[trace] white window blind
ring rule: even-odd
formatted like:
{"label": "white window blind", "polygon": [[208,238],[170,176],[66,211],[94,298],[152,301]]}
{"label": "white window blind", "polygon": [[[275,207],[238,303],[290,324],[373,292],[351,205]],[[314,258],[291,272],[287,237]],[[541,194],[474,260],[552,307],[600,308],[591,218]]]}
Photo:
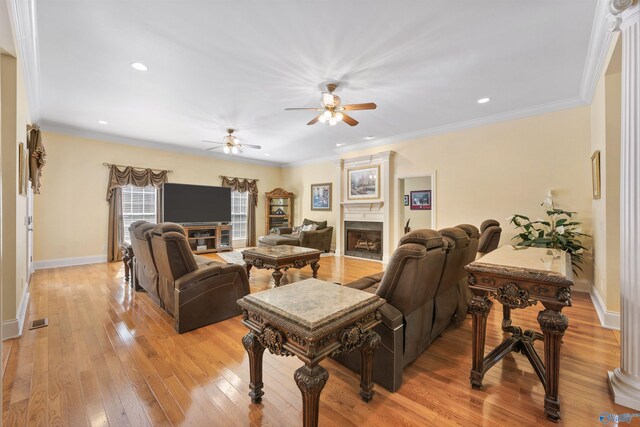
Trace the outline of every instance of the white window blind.
{"label": "white window blind", "polygon": [[156,202],[157,190],[153,187],[144,187],[126,186],[122,188],[122,208],[124,232],[123,241],[130,243],[129,227],[132,222],[142,220],[154,223],[156,220]]}
{"label": "white window blind", "polygon": [[232,200],[231,207],[232,217],[233,239],[236,240],[242,240],[246,239],[247,231],[247,218],[248,192],[242,192],[232,191]]}

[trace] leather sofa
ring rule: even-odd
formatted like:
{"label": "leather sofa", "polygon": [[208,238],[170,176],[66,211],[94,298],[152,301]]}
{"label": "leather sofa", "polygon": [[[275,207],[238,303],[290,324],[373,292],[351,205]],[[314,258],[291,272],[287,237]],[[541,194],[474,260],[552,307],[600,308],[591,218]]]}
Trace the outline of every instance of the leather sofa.
{"label": "leather sofa", "polygon": [[320,222],[307,219],[304,218],[303,225],[317,224],[318,228],[313,231],[302,231],[298,233],[293,233],[293,229],[289,227],[281,227],[277,229],[277,234],[273,234],[260,237],[258,240],[260,244],[269,246],[286,245],[298,246],[316,249],[325,252],[330,251],[333,234],[333,226],[327,226],[327,221]]}
{"label": "leather sofa", "polygon": [[[451,228],[438,231],[425,229],[411,231],[402,237],[384,272],[362,278],[345,286],[359,289],[374,293],[385,299],[387,303],[381,307],[382,323],[373,329],[381,336],[381,344],[374,357],[374,381],[393,392],[401,386],[403,368],[417,358],[442,332],[455,317],[459,303],[458,284],[461,274],[465,274],[463,267],[469,255],[471,240],[463,229]],[[360,369],[360,352],[352,352],[335,359],[357,373]]]}
{"label": "leather sofa", "polygon": [[480,227],[480,232],[481,234],[479,243],[478,252],[480,256],[484,255],[494,250],[498,247],[501,235],[502,230],[498,221],[492,219],[488,219],[483,222]]}
{"label": "leather sofa", "polygon": [[241,310],[235,301],[249,293],[249,284],[245,269],[238,265],[217,262],[205,257],[194,255],[190,249],[182,226],[173,223],[153,224],[143,221],[138,221],[130,225],[131,242],[134,253],[134,278],[135,290],[146,290],[152,300],[173,317],[176,331],[182,333],[241,314]]}
{"label": "leather sofa", "polygon": [[[466,273],[464,273],[458,285],[458,307],[455,318],[457,323],[459,323],[463,321],[468,311],[468,302],[472,299],[472,294],[468,286],[468,277]],[[464,263],[465,266],[472,262],[476,259],[478,252],[480,233],[477,227],[470,224],[460,224],[455,227],[465,231],[470,240],[467,257]]]}

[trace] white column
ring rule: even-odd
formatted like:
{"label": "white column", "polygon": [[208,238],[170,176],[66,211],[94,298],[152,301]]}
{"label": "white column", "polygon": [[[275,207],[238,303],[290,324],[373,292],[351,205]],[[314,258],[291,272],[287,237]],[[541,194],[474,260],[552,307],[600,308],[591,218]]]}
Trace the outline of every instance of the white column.
{"label": "white column", "polygon": [[621,239],[620,264],[621,324],[621,365],[609,374],[609,382],[616,403],[640,411],[640,261],[640,194],[640,11],[639,0],[611,0],[609,6],[612,16],[609,25],[610,30],[621,30],[622,44],[622,101],[621,178],[620,201],[621,205],[620,226]]}

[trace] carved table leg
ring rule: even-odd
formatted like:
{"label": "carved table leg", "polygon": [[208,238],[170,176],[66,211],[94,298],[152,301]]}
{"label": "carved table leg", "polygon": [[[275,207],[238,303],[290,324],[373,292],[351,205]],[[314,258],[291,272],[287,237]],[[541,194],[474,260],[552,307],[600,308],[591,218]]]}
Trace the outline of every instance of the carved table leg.
{"label": "carved table leg", "polygon": [[317,427],[319,418],[319,406],[320,394],[328,379],[329,375],[327,371],[322,367],[318,365],[312,366],[305,365],[295,371],[294,376],[296,383],[302,394],[303,406],[303,427]]}
{"label": "carved table leg", "polygon": [[247,262],[245,262],[245,267],[247,274],[248,279],[250,276],[250,271],[252,267],[252,264],[251,264]]}
{"label": "carved table leg", "polygon": [[559,375],[560,353],[561,341],[564,333],[568,326],[568,319],[558,310],[550,308],[545,303],[545,310],[539,312],[538,321],[544,334],[545,368],[545,413],[549,420],[556,421],[560,420],[560,403],[558,395],[559,387]]}
{"label": "carved table leg", "polygon": [[360,347],[361,357],[361,372],[360,395],[363,401],[367,402],[371,400],[373,396],[373,382],[372,378],[373,370],[373,359],[376,348],[379,346],[381,339],[377,333],[369,329],[365,334],[363,338],[363,341]]}
{"label": "carved table leg", "polygon": [[317,278],[317,273],[319,269],[320,266],[318,262],[315,261],[311,263],[312,275],[313,278]]}
{"label": "carved table leg", "polygon": [[124,271],[125,275],[124,277],[126,282],[129,282],[133,256],[133,252],[132,247],[128,244],[123,244],[121,247],[123,266],[124,264]]}
{"label": "carved table leg", "polygon": [[281,286],[280,285],[280,281],[283,276],[283,274],[280,268],[275,268],[273,274],[272,272],[272,276],[274,279],[274,283],[275,287]]}
{"label": "carved table leg", "polygon": [[469,310],[472,315],[473,336],[472,339],[472,369],[470,375],[471,384],[473,388],[481,388],[484,374],[484,355],[486,328],[487,317],[491,309],[492,303],[487,297],[486,291],[472,289],[474,295],[469,304]]}
{"label": "carved table leg", "polygon": [[502,327],[503,331],[507,331],[507,328],[512,325],[511,316],[511,308],[505,305],[503,305],[503,314]]}
{"label": "carved table leg", "polygon": [[249,394],[253,403],[260,403],[264,393],[262,390],[263,386],[262,377],[262,360],[265,347],[259,342],[258,337],[251,331],[243,337],[242,342],[249,356],[250,376],[250,382],[249,386],[251,390]]}

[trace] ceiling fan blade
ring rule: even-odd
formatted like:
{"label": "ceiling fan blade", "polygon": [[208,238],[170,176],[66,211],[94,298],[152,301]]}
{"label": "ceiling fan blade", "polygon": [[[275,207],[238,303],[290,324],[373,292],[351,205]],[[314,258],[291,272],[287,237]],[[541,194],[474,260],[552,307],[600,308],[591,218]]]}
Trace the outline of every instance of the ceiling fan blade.
{"label": "ceiling fan blade", "polygon": [[342,120],[346,123],[351,126],[355,126],[358,125],[359,122],[350,116],[342,112],[343,118]]}
{"label": "ceiling fan blade", "polygon": [[312,125],[318,122],[320,117],[322,116],[322,114],[317,116],[309,122],[308,121],[307,125]]}
{"label": "ceiling fan blade", "polygon": [[213,141],[206,140],[203,140],[200,142],[210,143],[219,144],[223,144],[223,145],[227,143],[223,142]]}
{"label": "ceiling fan blade", "polygon": [[260,149],[263,148],[259,145],[249,144],[242,144],[242,147],[246,147],[256,149]]}
{"label": "ceiling fan blade", "polygon": [[377,105],[374,103],[363,103],[361,104],[356,104],[344,105],[340,108],[344,109],[344,111],[363,110],[369,110],[376,109]]}
{"label": "ceiling fan blade", "polygon": [[299,108],[285,108],[286,111],[299,110],[312,110],[319,111],[320,109],[312,107],[303,107]]}
{"label": "ceiling fan blade", "polygon": [[213,147],[204,149],[207,151],[215,150],[216,149],[223,148],[223,146],[219,146],[217,147]]}

